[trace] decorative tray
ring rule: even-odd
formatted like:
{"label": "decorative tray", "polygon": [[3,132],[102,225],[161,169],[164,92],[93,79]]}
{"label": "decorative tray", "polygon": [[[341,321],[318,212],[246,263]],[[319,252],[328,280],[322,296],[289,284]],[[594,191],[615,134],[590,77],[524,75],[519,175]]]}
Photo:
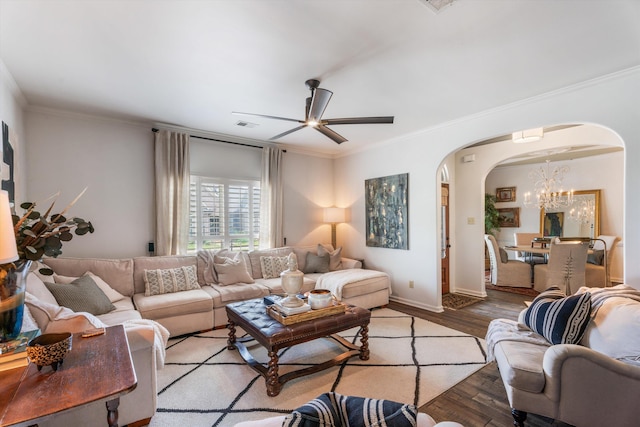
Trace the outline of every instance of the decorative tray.
{"label": "decorative tray", "polygon": [[289,325],[315,319],[337,314],[345,313],[346,304],[334,300],[330,306],[324,308],[311,310],[303,313],[287,315],[278,310],[277,304],[270,305],[266,307],[267,314],[268,314],[273,318],[284,325]]}

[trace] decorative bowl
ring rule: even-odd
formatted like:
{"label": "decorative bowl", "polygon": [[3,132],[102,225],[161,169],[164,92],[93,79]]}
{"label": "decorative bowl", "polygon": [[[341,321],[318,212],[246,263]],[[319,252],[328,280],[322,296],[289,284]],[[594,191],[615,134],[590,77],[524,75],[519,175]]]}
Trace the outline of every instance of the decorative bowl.
{"label": "decorative bowl", "polygon": [[319,309],[328,307],[332,302],[333,297],[330,291],[325,289],[314,289],[309,292],[308,299],[309,304],[312,309]]}
{"label": "decorative bowl", "polygon": [[29,360],[36,365],[39,371],[45,366],[51,366],[55,372],[60,364],[62,366],[63,359],[72,347],[72,333],[52,333],[38,336],[30,341],[26,349]]}

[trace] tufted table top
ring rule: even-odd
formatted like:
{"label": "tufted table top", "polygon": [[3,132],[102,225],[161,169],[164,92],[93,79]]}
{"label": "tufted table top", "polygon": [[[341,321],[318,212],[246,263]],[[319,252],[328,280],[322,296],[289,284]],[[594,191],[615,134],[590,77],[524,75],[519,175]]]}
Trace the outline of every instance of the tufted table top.
{"label": "tufted table top", "polygon": [[229,321],[243,329],[257,341],[266,348],[275,349],[287,347],[321,337],[328,336],[355,327],[368,325],[371,315],[369,310],[351,305],[347,305],[345,312],[289,325],[282,324],[267,314],[263,299],[253,299],[227,305],[226,309]]}

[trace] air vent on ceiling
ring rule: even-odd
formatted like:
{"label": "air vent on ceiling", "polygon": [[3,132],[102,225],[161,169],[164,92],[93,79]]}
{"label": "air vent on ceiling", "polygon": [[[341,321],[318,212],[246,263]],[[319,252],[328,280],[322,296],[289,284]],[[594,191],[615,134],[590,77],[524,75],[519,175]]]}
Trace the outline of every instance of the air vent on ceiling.
{"label": "air vent on ceiling", "polygon": [[251,122],[243,121],[239,121],[235,124],[238,126],[250,128],[254,128],[260,125]]}
{"label": "air vent on ceiling", "polygon": [[444,8],[451,5],[455,0],[418,0],[421,2],[427,5],[430,9],[436,13],[438,13]]}

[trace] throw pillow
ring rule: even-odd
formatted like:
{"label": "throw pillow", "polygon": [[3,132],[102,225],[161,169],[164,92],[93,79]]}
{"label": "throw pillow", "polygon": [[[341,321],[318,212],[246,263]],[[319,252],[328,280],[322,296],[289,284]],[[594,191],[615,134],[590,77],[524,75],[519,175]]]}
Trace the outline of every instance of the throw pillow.
{"label": "throw pillow", "polygon": [[254,280],[247,269],[246,263],[242,254],[238,253],[234,258],[214,256],[214,267],[217,273],[219,284],[224,286],[239,283],[244,283],[249,284],[254,283]]}
{"label": "throw pillow", "polygon": [[330,271],[342,270],[342,259],[341,255],[342,247],[338,248],[332,252],[329,252],[325,247],[318,243],[317,249],[317,253],[320,257],[326,254],[329,254],[330,259],[329,263],[329,267]]}
{"label": "throw pillow", "polygon": [[526,311],[524,317],[525,324],[535,332],[541,335],[552,344],[579,344],[590,320],[591,296],[589,292],[567,296],[556,287],[551,287],[537,296]]}
{"label": "throw pillow", "polygon": [[[83,276],[90,276],[109,299],[113,303],[121,300],[125,298],[124,296],[114,289],[101,278],[98,276],[90,272],[86,272]],[[53,278],[55,283],[64,284],[68,284],[79,278],[75,277],[64,276],[54,273]]]}
{"label": "throw pillow", "polygon": [[87,312],[74,313],[71,309],[57,305],[51,304],[40,300],[28,292],[25,292],[25,302],[39,327],[43,333],[72,332],[79,332],[86,329],[103,327],[107,326],[101,320]]}
{"label": "throw pillow", "polygon": [[284,427],[311,427],[322,426],[331,427],[361,426],[414,427],[417,422],[417,408],[413,405],[404,404],[387,400],[374,399],[352,396],[344,396],[334,392],[329,392],[321,395],[287,415],[283,423]]}
{"label": "throw pillow", "polygon": [[263,279],[278,278],[282,272],[288,269],[288,257],[262,256],[261,255],[260,260],[262,275]]}
{"label": "throw pillow", "polygon": [[508,263],[509,259],[508,260],[508,255],[505,249],[501,248],[499,248],[499,252],[501,261],[503,263]]}
{"label": "throw pillow", "polygon": [[44,284],[53,295],[59,305],[66,307],[76,312],[87,312],[95,315],[99,315],[107,313],[115,309],[115,307],[108,298],[91,277],[87,276],[83,276],[75,280],[68,284],[46,283]]}
{"label": "throw pillow", "polygon": [[200,288],[197,279],[195,266],[191,265],[169,269],[144,270],[145,295],[148,296],[192,290]]}
{"label": "throw pillow", "polygon": [[588,254],[587,257],[587,263],[593,264],[596,265],[603,265],[604,257],[604,250],[594,250],[592,254]]}
{"label": "throw pillow", "polygon": [[326,273],[330,271],[329,266],[330,261],[330,257],[328,253],[326,253],[322,256],[307,252],[305,259],[305,268],[303,272],[307,274],[312,273]]}

